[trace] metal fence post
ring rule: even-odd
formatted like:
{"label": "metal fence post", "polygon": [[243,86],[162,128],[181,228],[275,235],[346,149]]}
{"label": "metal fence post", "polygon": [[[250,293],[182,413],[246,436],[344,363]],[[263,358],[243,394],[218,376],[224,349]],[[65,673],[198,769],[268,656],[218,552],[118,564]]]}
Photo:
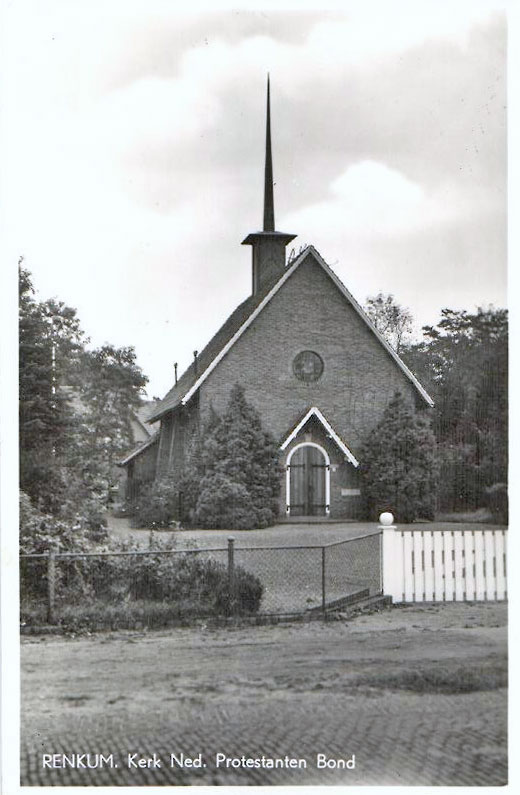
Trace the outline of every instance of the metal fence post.
{"label": "metal fence post", "polygon": [[326,586],[325,582],[326,572],[326,548],[324,545],[322,548],[322,612],[325,616],[326,596]]}
{"label": "metal fence post", "polygon": [[47,621],[50,625],[55,623],[55,561],[56,551],[54,547],[50,547],[48,551],[48,564],[47,577],[48,593],[47,616]]}
{"label": "metal fence post", "polygon": [[228,539],[228,597],[229,601],[228,605],[229,613],[233,612],[233,605],[235,586],[234,554],[234,548],[235,538],[230,536]]}

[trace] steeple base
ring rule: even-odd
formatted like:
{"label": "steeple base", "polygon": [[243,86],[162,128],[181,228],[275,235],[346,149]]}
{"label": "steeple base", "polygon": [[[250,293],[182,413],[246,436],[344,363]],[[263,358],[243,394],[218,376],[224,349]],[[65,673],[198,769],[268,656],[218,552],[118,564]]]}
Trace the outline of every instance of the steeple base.
{"label": "steeple base", "polygon": [[270,232],[264,231],[249,234],[242,242],[243,245],[251,245],[253,262],[252,273],[252,286],[253,294],[258,293],[266,284],[274,281],[283,274],[286,264],[285,248],[297,235],[274,231]]}

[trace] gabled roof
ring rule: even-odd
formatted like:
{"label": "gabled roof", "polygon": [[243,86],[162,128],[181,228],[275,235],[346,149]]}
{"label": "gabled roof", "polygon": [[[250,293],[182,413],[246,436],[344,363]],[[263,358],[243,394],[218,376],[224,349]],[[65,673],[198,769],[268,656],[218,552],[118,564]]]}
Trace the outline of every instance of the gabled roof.
{"label": "gabled roof", "polygon": [[178,381],[158,404],[150,416],[147,422],[155,422],[165,413],[183,403],[187,401],[186,395],[203,374],[210,374],[208,369],[222,350],[227,348],[229,342],[244,325],[253,312],[262,302],[277,280],[266,285],[258,294],[252,295],[237,307],[198,356],[197,361],[197,373],[193,362],[181,376]]}
{"label": "gabled roof", "polygon": [[155,412],[156,406],[162,401],[155,400],[145,402],[137,409],[132,412],[135,420],[142,429],[147,435],[148,437],[152,436],[155,432],[150,422],[150,416]]}
{"label": "gabled roof", "polygon": [[143,453],[147,449],[159,441],[160,435],[160,431],[156,431],[153,436],[146,440],[135,449],[123,459],[117,462],[117,466],[125,466],[132,460]]}
{"label": "gabled roof", "polygon": [[313,415],[319,421],[324,428],[327,434],[331,437],[353,466],[358,467],[359,463],[357,459],[344,442],[334,430],[322,413],[317,407],[311,407],[292,430],[285,438],[280,447],[281,450],[285,450],[292,440],[297,436],[300,431]]}
{"label": "gabled roof", "polygon": [[433,400],[397,354],[376,328],[358,303],[314,247],[310,245],[288,266],[283,274],[277,281],[267,286],[259,293],[251,296],[236,309],[198,357],[196,372],[194,363],[186,370],[177,383],[159,404],[155,412],[150,416],[149,421],[155,421],[168,411],[188,401],[264,308],[301,264],[310,253],[365,323],[405,375],[412,383],[429,406],[433,406]]}

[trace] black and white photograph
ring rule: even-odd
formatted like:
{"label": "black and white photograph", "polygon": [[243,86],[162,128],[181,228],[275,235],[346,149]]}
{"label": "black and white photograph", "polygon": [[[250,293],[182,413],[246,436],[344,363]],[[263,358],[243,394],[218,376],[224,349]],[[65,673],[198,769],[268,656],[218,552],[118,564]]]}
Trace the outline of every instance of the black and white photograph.
{"label": "black and white photograph", "polygon": [[507,41],[510,4],[493,0],[362,2],[201,6],[160,0],[16,0],[2,4],[2,225],[5,229],[2,440],[3,696],[3,786],[8,795],[24,789],[175,787],[493,787],[508,785],[508,550]]}

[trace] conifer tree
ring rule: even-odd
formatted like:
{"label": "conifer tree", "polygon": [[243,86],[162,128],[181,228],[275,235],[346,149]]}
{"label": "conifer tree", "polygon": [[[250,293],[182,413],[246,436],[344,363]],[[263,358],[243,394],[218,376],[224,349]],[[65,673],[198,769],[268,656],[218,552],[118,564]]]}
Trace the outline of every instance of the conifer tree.
{"label": "conifer tree", "polygon": [[278,498],[280,491],[280,473],[277,445],[272,435],[263,430],[260,418],[254,407],[246,401],[243,388],[239,385],[234,385],[226,411],[204,440],[201,453],[202,476],[193,521],[203,527],[247,529],[267,526],[274,523],[278,509]]}
{"label": "conifer tree", "polygon": [[416,413],[398,391],[388,405],[379,424],[370,433],[361,453],[363,489],[367,517],[375,520],[383,510],[393,512],[397,521],[407,523],[419,519],[434,519],[436,475],[435,442],[428,417],[423,413]]}

